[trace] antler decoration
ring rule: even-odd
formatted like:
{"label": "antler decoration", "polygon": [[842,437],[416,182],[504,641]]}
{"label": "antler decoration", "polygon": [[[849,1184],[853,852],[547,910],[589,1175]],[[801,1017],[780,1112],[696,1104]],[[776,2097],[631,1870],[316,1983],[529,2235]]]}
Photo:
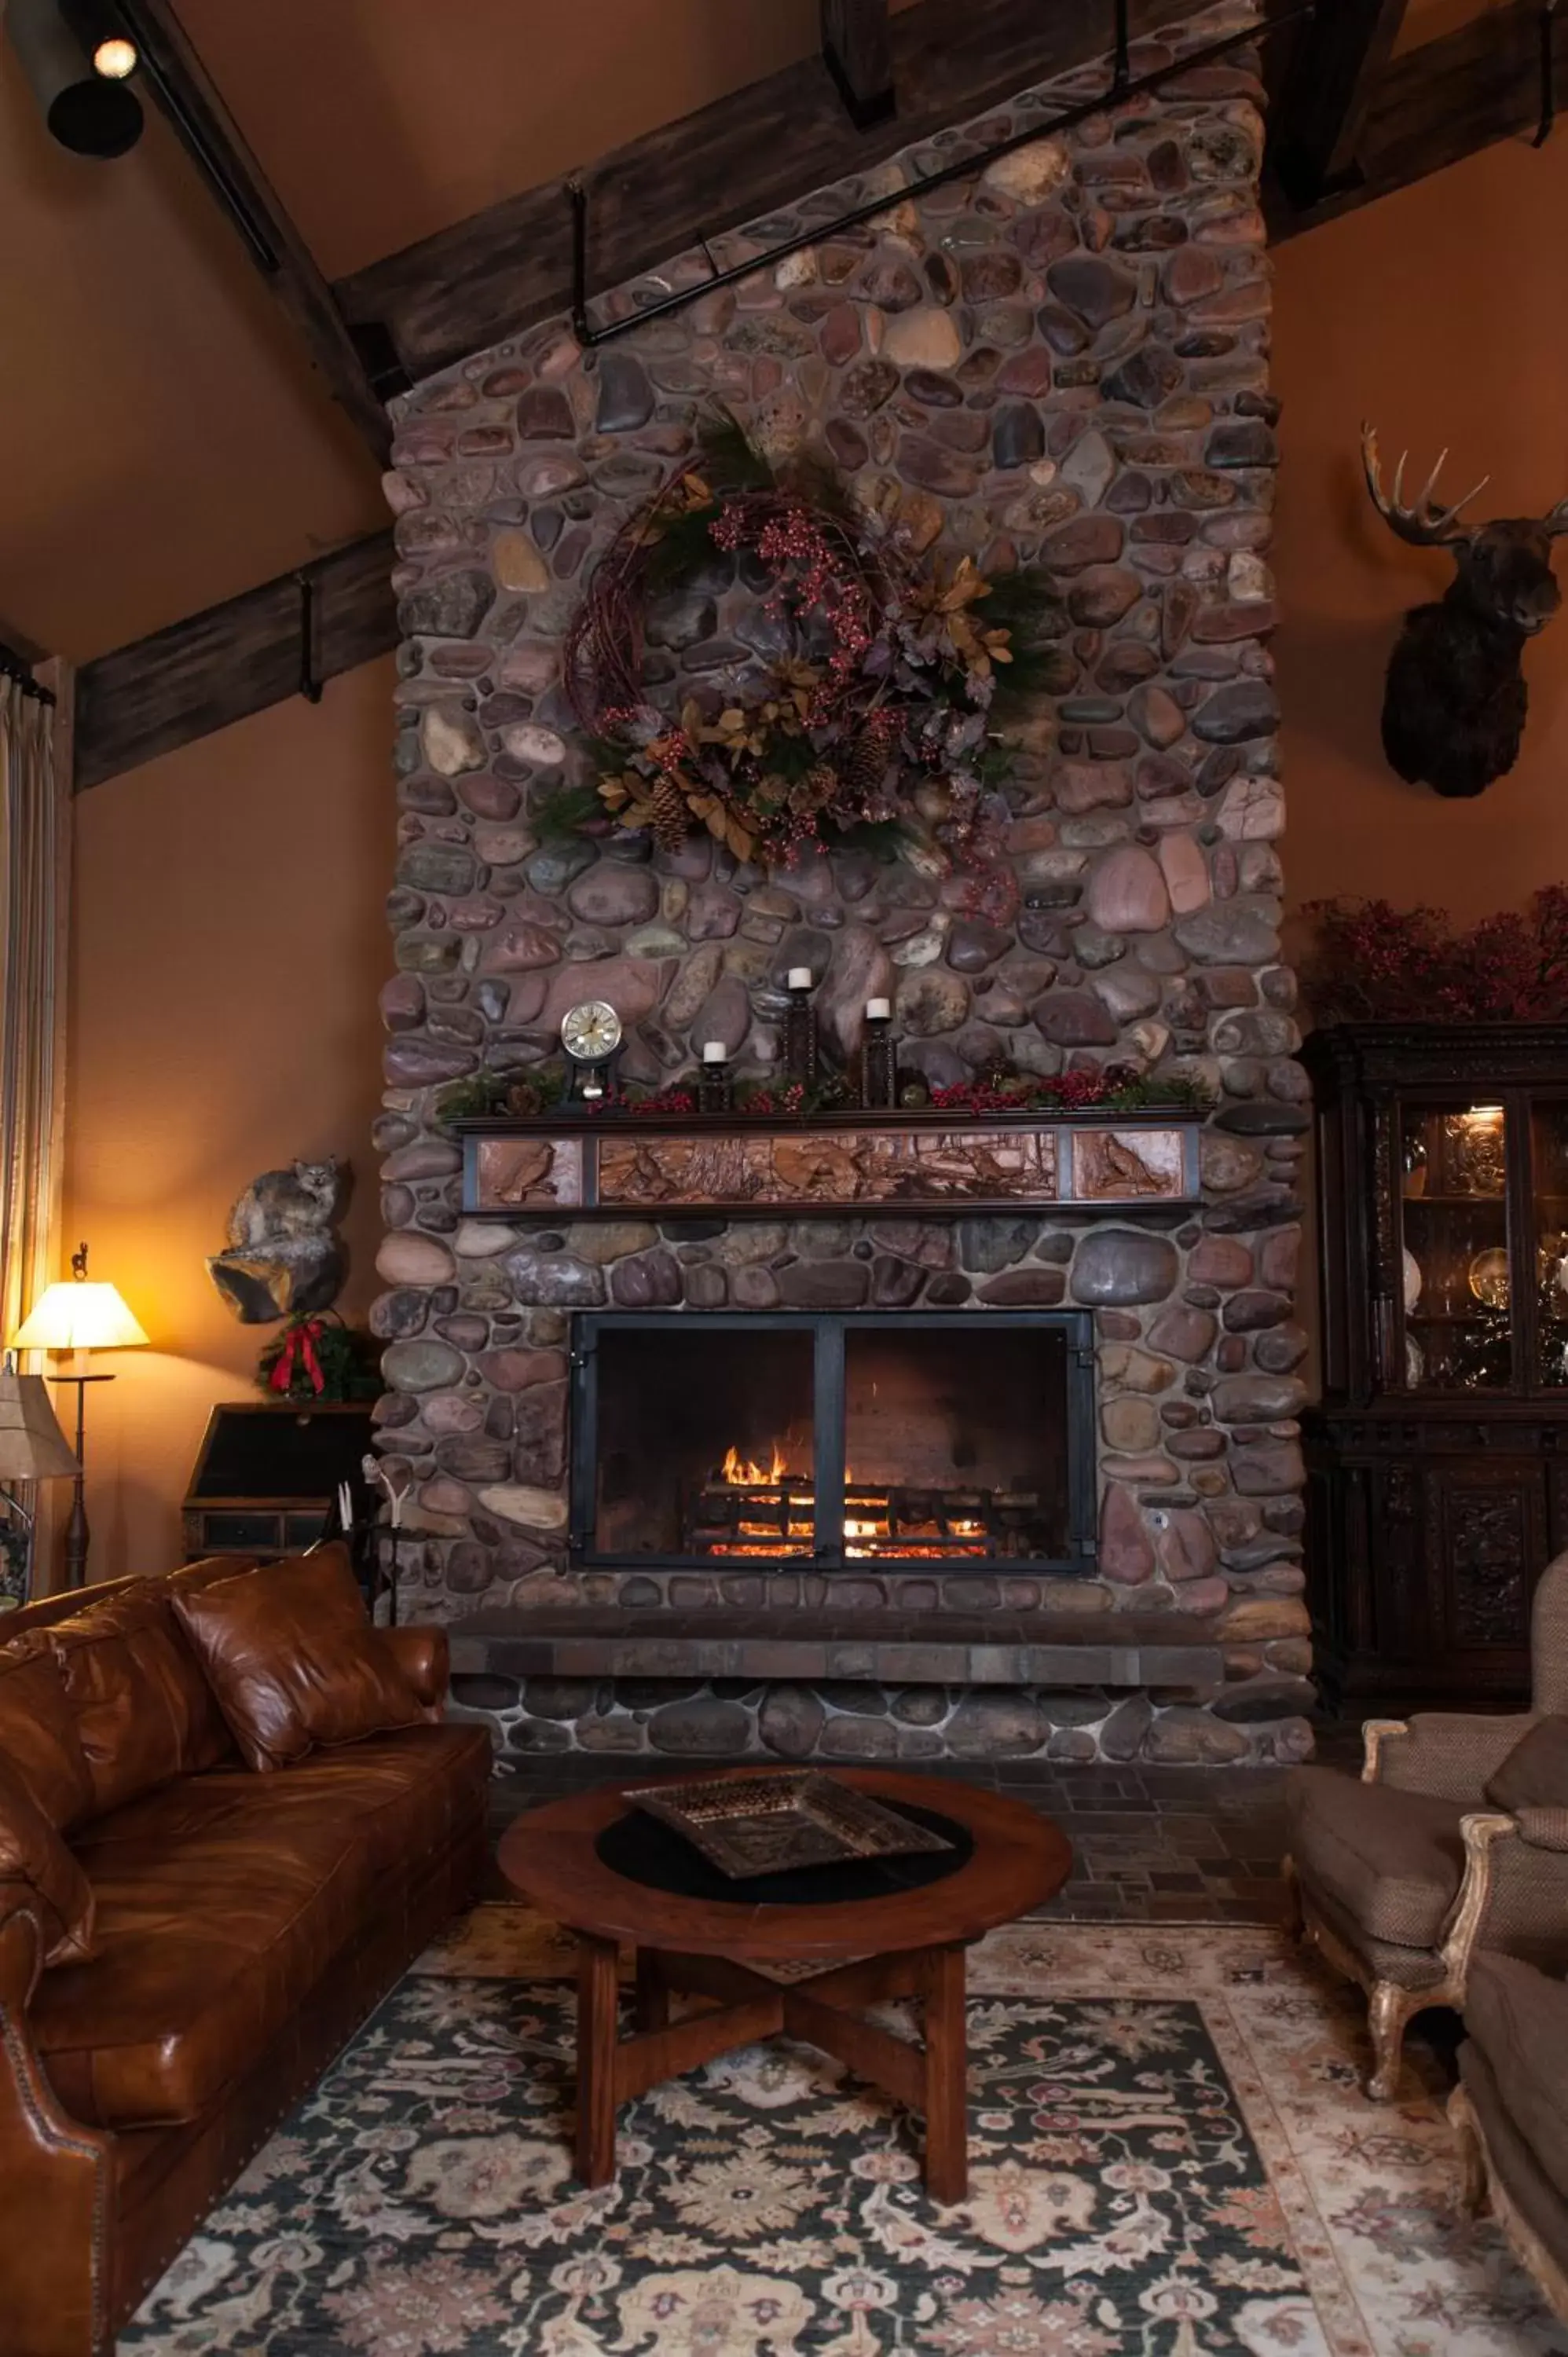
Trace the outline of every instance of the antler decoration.
{"label": "antler decoration", "polygon": [[[1450,546],[1468,541],[1475,528],[1457,522],[1460,512],[1489,481],[1489,474],[1448,507],[1439,507],[1435,498],[1436,484],[1448,451],[1442,451],[1412,505],[1403,504],[1402,488],[1409,450],[1402,453],[1395,470],[1391,497],[1383,491],[1376,428],[1363,422],[1361,432],[1363,463],[1368,488],[1375,505],[1396,534],[1410,544],[1420,546]],[[1568,533],[1568,504],[1565,500],[1561,522],[1552,522],[1552,530]]]}

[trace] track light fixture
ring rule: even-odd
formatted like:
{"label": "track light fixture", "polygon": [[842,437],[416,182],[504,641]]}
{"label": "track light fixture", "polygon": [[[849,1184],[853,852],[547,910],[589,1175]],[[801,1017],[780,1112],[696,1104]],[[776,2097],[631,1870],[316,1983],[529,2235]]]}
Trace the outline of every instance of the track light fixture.
{"label": "track light fixture", "polygon": [[3,0],[5,29],[52,136],[73,153],[109,159],[127,153],[141,135],[144,120],[141,104],[126,81],[138,61],[134,45],[122,33],[108,6],[71,5],[69,16],[61,0]]}

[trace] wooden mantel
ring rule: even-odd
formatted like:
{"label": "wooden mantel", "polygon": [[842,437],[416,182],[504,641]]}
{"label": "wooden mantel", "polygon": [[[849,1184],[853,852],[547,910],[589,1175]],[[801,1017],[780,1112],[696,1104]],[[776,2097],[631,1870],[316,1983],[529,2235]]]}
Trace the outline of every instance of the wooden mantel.
{"label": "wooden mantel", "polygon": [[1091,1115],[935,1112],[843,1113],[795,1118],[739,1115],[728,1120],[571,1112],[526,1119],[473,1118],[453,1124],[464,1145],[463,1210],[470,1215],[499,1220],[569,1215],[838,1216],[856,1209],[926,1215],[1058,1204],[1092,1211],[1155,1211],[1191,1203],[1198,1198],[1198,1119],[1188,1113],[1118,1114],[1101,1108]]}

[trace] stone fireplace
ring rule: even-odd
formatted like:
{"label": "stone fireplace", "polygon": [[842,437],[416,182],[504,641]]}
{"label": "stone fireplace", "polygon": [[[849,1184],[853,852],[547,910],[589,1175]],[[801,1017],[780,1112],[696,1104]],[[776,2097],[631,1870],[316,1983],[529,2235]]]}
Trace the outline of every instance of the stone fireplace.
{"label": "stone fireplace", "polygon": [[[493,1718],[503,1760],[546,1749],[840,1758],[1274,1759],[1310,1749],[1294,1289],[1304,1103],[1292,977],[1281,963],[1268,536],[1273,463],[1256,81],[1239,52],[1052,135],[1055,115],[1105,84],[1101,68],[1047,87],[710,246],[722,264],[759,256],[822,221],[821,239],[593,350],[553,321],[423,385],[401,403],[393,475],[403,622],[394,976],[386,988],[381,1448],[409,1491],[403,1608],[452,1621],[459,1700]],[[641,835],[553,836],[543,823],[554,789],[595,775],[560,681],[561,645],[588,571],[625,511],[693,451],[699,411],[717,399],[769,450],[814,449],[908,547],[1045,565],[1061,587],[1051,691],[1023,727],[999,806],[1018,910],[999,922],[962,873],[835,850],[766,873],[701,837],[660,853]],[[1165,1165],[1134,1125],[1060,1130],[1031,1190],[1004,1207],[778,1200],[748,1217],[688,1201],[540,1203],[476,1189],[472,1157],[440,1111],[442,1090],[479,1071],[521,1074],[555,1056],[566,1009],[607,998],[626,1025],[623,1076],[650,1086],[690,1071],[707,1039],[757,1072],[777,1056],[788,973],[808,966],[833,1049],[853,1057],[866,1000],[891,998],[906,1062],[940,1088],[1004,1061],[1025,1072],[1113,1063],[1209,1092]],[[741,568],[716,552],[711,570],[655,616],[649,673],[657,693],[714,699],[767,657],[768,635]],[[1134,48],[1135,73],[1178,66],[1251,19],[1228,6]],[[710,257],[691,253],[595,306],[612,323],[703,278]],[[911,193],[912,183],[972,152],[974,171]],[[885,192],[886,211],[845,228],[839,217]]]}

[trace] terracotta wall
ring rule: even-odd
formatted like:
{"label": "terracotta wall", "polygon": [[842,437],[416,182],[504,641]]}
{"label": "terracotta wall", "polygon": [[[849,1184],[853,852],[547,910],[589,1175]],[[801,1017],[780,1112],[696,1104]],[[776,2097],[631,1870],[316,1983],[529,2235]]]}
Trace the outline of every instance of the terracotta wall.
{"label": "terracotta wall", "polygon": [[353,1267],[342,1307],[361,1314],[376,1286],[371,1261],[379,1230],[375,1168],[366,1141],[379,1090],[380,1038],[373,996],[384,956],[381,906],[392,856],[390,764],[392,665],[390,658],[329,683],[317,708],[295,699],[95,790],[78,802],[68,1180],[68,1234],[91,1241],[93,1272],[118,1284],[151,1337],[153,1348],[93,1360],[121,1378],[91,1395],[89,1506],[94,1576],[154,1569],[179,1559],[178,1506],[211,1402],[245,1395],[267,1329],[240,1326],[211,1287],[203,1256],[221,1247],[230,1203],[257,1171],[306,1154],[348,1156],[360,1180],[347,1224]]}
{"label": "terracotta wall", "polygon": [[1407,191],[1283,246],[1276,254],[1274,385],[1284,400],[1273,555],[1283,619],[1275,642],[1290,797],[1285,882],[1291,902],[1349,890],[1447,906],[1466,920],[1522,901],[1542,882],[1568,877],[1568,617],[1560,619],[1527,654],[1532,713],[1519,767],[1474,802],[1448,802],[1396,778],[1382,759],[1378,733],[1382,673],[1403,608],[1440,592],[1453,574],[1450,559],[1401,544],[1373,511],[1359,478],[1359,421],[1369,416],[1393,459],[1408,442],[1415,483],[1446,444],[1445,479],[1456,494],[1490,471],[1474,513],[1543,512],[1568,491],[1568,305],[1563,301],[1562,222],[1568,214],[1568,136],[1536,153],[1522,142],[1498,146]]}

